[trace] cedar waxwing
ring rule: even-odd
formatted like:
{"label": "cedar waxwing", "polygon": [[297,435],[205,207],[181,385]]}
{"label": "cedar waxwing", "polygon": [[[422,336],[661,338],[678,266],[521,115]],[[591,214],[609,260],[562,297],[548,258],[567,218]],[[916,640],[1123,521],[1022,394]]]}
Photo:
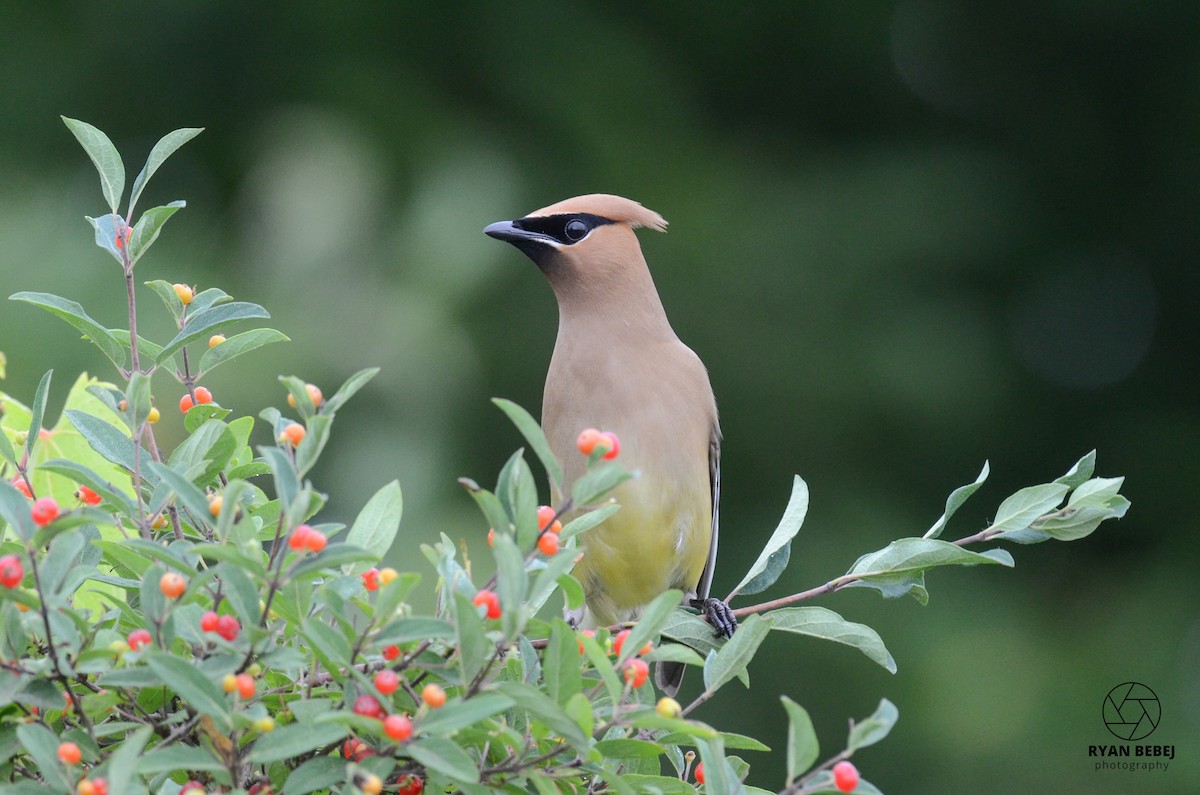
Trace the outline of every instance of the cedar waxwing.
{"label": "cedar waxwing", "polygon": [[[574,446],[579,433],[588,427],[616,433],[620,441],[620,463],[640,475],[620,485],[613,493],[622,509],[582,537],[585,551],[574,572],[586,592],[585,608],[569,618],[577,625],[604,626],[635,619],[646,604],[667,589],[678,588],[707,615],[719,634],[731,636],[737,624],[726,603],[709,597],[717,549],[718,527],[720,431],[714,397],[703,362],[672,331],[634,232],[640,226],[664,232],[667,224],[661,216],[633,201],[613,195],[595,194],[564,200],[519,219],[494,223],[484,230],[486,235],[512,243],[538,265],[553,289],[559,308],[558,334],[544,389],[542,424],[552,450],[564,466],[565,490],[586,471],[586,460]],[[673,692],[682,676],[682,665],[673,664],[658,671],[659,685]]]}

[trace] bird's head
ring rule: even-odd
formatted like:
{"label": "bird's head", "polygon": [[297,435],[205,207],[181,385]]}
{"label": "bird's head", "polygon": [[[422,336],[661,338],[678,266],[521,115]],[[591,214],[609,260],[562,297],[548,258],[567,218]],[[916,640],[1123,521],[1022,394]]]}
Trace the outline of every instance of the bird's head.
{"label": "bird's head", "polygon": [[597,283],[624,276],[627,272],[646,267],[633,229],[645,226],[658,231],[665,231],[667,223],[660,215],[629,199],[609,194],[590,194],[564,200],[514,220],[493,223],[484,229],[485,234],[511,243],[533,260],[551,281],[557,292],[562,285],[573,283]]}

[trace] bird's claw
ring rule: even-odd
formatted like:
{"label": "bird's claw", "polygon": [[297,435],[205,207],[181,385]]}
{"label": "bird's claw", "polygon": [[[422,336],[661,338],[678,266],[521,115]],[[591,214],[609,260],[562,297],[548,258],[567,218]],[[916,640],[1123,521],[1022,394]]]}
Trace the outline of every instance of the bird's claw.
{"label": "bird's claw", "polygon": [[737,620],[728,604],[719,599],[711,598],[697,599],[691,601],[692,606],[700,610],[710,623],[715,627],[717,636],[731,638],[737,627]]}

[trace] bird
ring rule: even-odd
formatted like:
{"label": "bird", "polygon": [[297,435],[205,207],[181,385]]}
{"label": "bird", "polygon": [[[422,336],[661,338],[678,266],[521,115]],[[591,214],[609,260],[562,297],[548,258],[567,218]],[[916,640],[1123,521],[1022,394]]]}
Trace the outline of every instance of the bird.
{"label": "bird", "polygon": [[[639,475],[619,485],[612,493],[622,508],[582,536],[583,553],[573,572],[585,590],[584,607],[567,616],[578,627],[603,627],[633,621],[649,602],[672,587],[683,591],[687,602],[701,610],[720,636],[732,637],[737,621],[726,603],[710,596],[718,545],[721,435],[715,399],[706,368],[696,354],[678,338],[670,324],[634,230],[642,228],[666,232],[664,217],[635,201],[611,194],[589,194],[566,199],[517,219],[493,223],[483,230],[486,235],[512,244],[536,264],[552,287],[559,313],[557,336],[543,392],[542,426],[552,452],[563,463],[564,493],[586,470],[587,461],[575,450],[576,437],[587,427],[613,432],[619,439],[622,464]],[[671,693],[678,689],[684,666],[665,662],[655,672],[659,686]]]}

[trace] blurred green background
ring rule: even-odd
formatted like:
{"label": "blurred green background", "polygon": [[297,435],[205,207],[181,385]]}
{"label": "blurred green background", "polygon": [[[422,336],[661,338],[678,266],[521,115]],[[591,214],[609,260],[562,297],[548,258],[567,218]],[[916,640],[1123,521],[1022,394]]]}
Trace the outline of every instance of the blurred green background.
{"label": "blurred green background", "polygon": [[[821,583],[897,536],[921,534],[941,513],[945,496],[991,460],[993,478],[951,523],[950,538],[975,532],[1010,491],[1058,476],[1084,452],[1099,449],[1098,475],[1128,475],[1129,516],[1080,542],[1014,549],[1018,568],[932,572],[928,607],[851,590],[817,602],[879,630],[900,665],[894,677],[843,646],[772,636],[753,668],[749,695],[730,690],[705,706],[700,716],[768,741],[776,754],[749,754],[752,784],[782,786],[785,693],[809,707],[827,753],[843,747],[846,717],[864,717],[886,696],[902,714],[893,737],[855,757],[862,772],[887,792],[1200,792],[1200,586],[1197,582],[1197,317],[1200,185],[1200,5],[1190,2],[952,4],[920,0],[896,3],[371,3],[314,4],[174,3],[10,4],[0,36],[0,291],[58,291],[113,327],[123,321],[122,279],[81,216],[103,211],[94,171],[57,115],[83,118],[110,133],[133,177],[156,138],[176,126],[208,127],[156,176],[146,201],[188,200],[139,270],[141,277],[213,286],[266,306],[293,343],[264,349],[207,381],[221,403],[245,414],[284,400],[276,374],[299,374],[329,391],[359,367],[381,365],[383,374],[342,412],[315,483],[332,496],[325,518],[348,520],[381,483],[399,476],[408,504],[393,564],[427,568],[415,546],[441,532],[467,540],[477,565],[485,565],[484,524],[454,480],[464,474],[488,483],[521,439],[487,399],[505,395],[536,412],[557,323],[553,297],[535,268],[513,248],[483,237],[482,227],[581,192],[616,192],[641,201],[671,221],[670,234],[641,237],[673,325],[709,366],[725,429],[720,594],[739,580],[784,509],[793,472],[809,481],[812,508],[776,597]],[[56,402],[80,369],[111,377],[101,357],[64,324],[26,305],[0,303],[0,348],[9,358],[3,389],[29,400],[44,369],[56,367]],[[1100,718],[1108,689],[1131,679],[1151,685],[1162,701],[1162,724],[1147,741],[1177,746],[1168,773],[1094,772],[1087,745],[1112,742]],[[142,323],[161,339],[168,329],[146,289]],[[180,389],[164,378],[155,387],[160,405],[173,406]],[[183,424],[167,410],[159,438],[173,444]]]}

